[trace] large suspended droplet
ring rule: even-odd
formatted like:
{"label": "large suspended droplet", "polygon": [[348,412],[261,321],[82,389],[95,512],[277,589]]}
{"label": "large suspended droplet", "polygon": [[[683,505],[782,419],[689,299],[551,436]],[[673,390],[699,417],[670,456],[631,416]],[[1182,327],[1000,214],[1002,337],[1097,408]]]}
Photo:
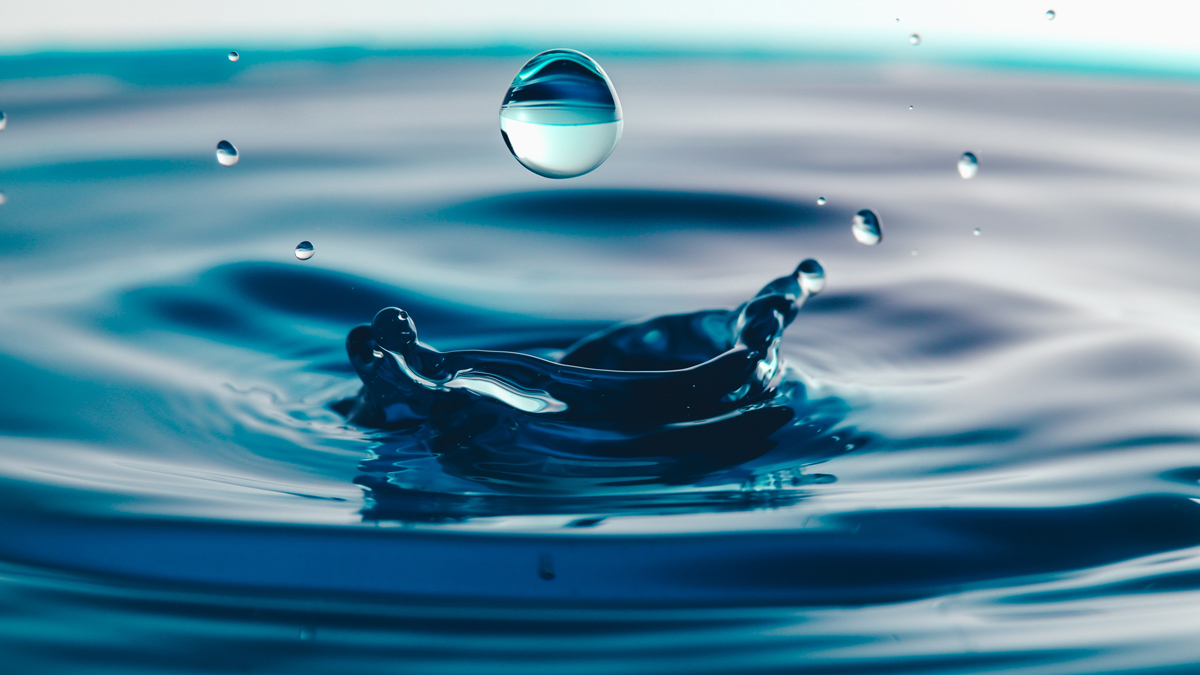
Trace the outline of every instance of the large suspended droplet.
{"label": "large suspended droplet", "polygon": [[567,49],[556,49],[540,53],[531,59],[520,69],[506,95],[500,111],[500,126],[503,138],[512,155],[530,171],[549,178],[570,178],[588,173],[604,162],[616,147],[623,129],[622,110],[616,93],[608,77],[596,62],[580,52]]}
{"label": "large suspended droplet", "polygon": [[827,202],[826,198],[822,196],[818,198],[816,202],[818,206],[822,206],[826,204]]}
{"label": "large suspended droplet", "polygon": [[308,241],[301,241],[295,249],[295,254],[296,258],[303,261],[311,258],[315,253],[315,247]]}
{"label": "large suspended droplet", "polygon": [[7,119],[6,114],[2,111],[0,111],[0,130],[5,129],[7,124]]}
{"label": "large suspended droplet", "polygon": [[228,57],[231,62],[237,62],[240,57],[239,53],[236,51],[229,51]]}
{"label": "large suspended droplet", "polygon": [[1053,21],[1056,17],[1056,12],[1053,10],[1049,10],[1045,12],[1045,17],[1047,21]]}
{"label": "large suspended droplet", "polygon": [[921,42],[921,37],[918,33],[914,33],[909,36],[909,41],[911,45],[919,45]]}
{"label": "large suspended droplet", "polygon": [[864,209],[857,212],[853,219],[852,230],[854,236],[856,240],[863,244],[870,245],[876,245],[882,240],[882,232],[880,222],[878,218],[874,212],[868,209]]}
{"label": "large suspended droplet", "polygon": [[797,268],[796,273],[799,279],[802,290],[811,295],[815,295],[824,289],[825,283],[825,273],[823,268],[819,262],[814,259],[805,259]]}
{"label": "large suspended droplet", "polygon": [[971,179],[978,173],[978,161],[976,156],[970,152],[964,152],[958,161],[957,168],[960,175],[963,179]]}
{"label": "large suspended droplet", "polygon": [[226,140],[221,140],[216,147],[216,157],[219,163],[224,166],[233,166],[238,162],[239,158],[238,152],[234,145]]}

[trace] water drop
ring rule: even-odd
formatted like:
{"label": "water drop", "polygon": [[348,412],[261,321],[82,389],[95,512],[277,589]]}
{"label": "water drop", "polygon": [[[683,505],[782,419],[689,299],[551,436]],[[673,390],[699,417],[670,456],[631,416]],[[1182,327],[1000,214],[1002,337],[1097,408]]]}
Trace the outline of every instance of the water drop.
{"label": "water drop", "polygon": [[960,175],[963,179],[971,179],[978,173],[978,161],[976,156],[970,152],[963,153],[958,161],[957,168]]}
{"label": "water drop", "polygon": [[314,246],[308,241],[303,241],[295,247],[295,255],[298,260],[309,260],[315,253]]}
{"label": "water drop", "polygon": [[918,251],[917,249],[913,249],[911,252],[911,255],[915,257],[916,256],[918,255]]}
{"label": "water drop", "polygon": [[595,61],[576,50],[555,49],[537,54],[520,69],[506,95],[500,111],[500,127],[505,144],[516,159],[530,171],[548,178],[569,178],[586,174],[601,165],[614,150],[621,136],[623,125],[622,110],[615,91],[607,75]]}
{"label": "water drop", "polygon": [[919,45],[921,42],[921,37],[918,33],[914,33],[909,37],[909,41],[911,45]]}
{"label": "water drop", "polygon": [[216,151],[216,156],[219,163],[224,166],[234,166],[239,160],[238,152],[233,144],[226,140],[222,140],[217,144]]}
{"label": "water drop", "polygon": [[806,259],[800,263],[796,270],[802,290],[811,295],[815,295],[824,289],[825,283],[825,273],[820,263],[814,259]]}
{"label": "water drop", "polygon": [[316,639],[316,629],[311,627],[302,627],[299,631],[299,640],[307,642],[312,641]]}
{"label": "water drop", "polygon": [[822,206],[826,204],[827,202],[826,198],[822,196],[817,198],[816,202],[818,206]]}
{"label": "water drop", "polygon": [[852,230],[855,239],[861,243],[867,245],[876,245],[882,240],[882,233],[880,221],[874,212],[868,209],[864,209],[857,212],[853,219]]}
{"label": "water drop", "polygon": [[6,114],[2,111],[0,111],[0,130],[5,129],[7,124],[7,118]]}
{"label": "water drop", "polygon": [[914,106],[912,105],[910,105],[908,109],[910,110],[914,110]]}
{"label": "water drop", "polygon": [[228,57],[231,62],[237,62],[240,57],[239,53],[236,51],[229,51]]}
{"label": "water drop", "polygon": [[1047,21],[1053,21],[1056,17],[1056,12],[1053,10],[1049,10],[1045,12],[1045,17]]}
{"label": "water drop", "polygon": [[974,236],[980,236],[981,234],[981,229],[976,227],[973,231]]}
{"label": "water drop", "polygon": [[0,193],[0,205],[2,205],[6,203],[7,202],[7,198],[5,194],[1,192]]}

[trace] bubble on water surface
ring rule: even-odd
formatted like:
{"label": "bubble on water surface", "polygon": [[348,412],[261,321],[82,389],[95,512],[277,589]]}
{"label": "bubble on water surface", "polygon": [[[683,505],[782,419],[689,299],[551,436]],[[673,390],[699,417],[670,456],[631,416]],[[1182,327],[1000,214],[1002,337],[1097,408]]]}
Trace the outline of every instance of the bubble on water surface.
{"label": "bubble on water surface", "polygon": [[820,263],[814,259],[805,259],[797,268],[796,273],[800,281],[801,288],[810,295],[815,295],[822,291],[826,283],[824,270]]}
{"label": "bubble on water surface", "polygon": [[919,45],[921,42],[921,37],[918,33],[914,33],[909,37],[909,41],[911,45]]}
{"label": "bubble on water surface", "polygon": [[231,62],[237,62],[240,57],[239,53],[236,51],[229,51],[228,57]]}
{"label": "bubble on water surface", "polygon": [[303,261],[311,258],[315,253],[314,246],[308,241],[302,241],[295,247],[295,254],[296,258]]}
{"label": "bubble on water surface", "polygon": [[852,230],[855,239],[861,243],[867,245],[876,245],[882,240],[882,234],[880,222],[875,213],[868,209],[864,209],[857,212],[853,219]]}
{"label": "bubble on water surface", "polygon": [[963,153],[958,161],[957,168],[960,175],[963,179],[971,179],[978,173],[978,161],[976,156],[970,152]]}
{"label": "bubble on water surface", "polygon": [[0,130],[5,129],[7,124],[7,119],[6,114],[2,111],[0,111]]}
{"label": "bubble on water surface", "polygon": [[1053,10],[1049,10],[1045,12],[1045,17],[1047,21],[1053,21],[1056,17],[1056,12]]}
{"label": "bubble on water surface", "polygon": [[216,147],[216,156],[219,163],[224,166],[233,166],[239,161],[239,157],[237,149],[233,144],[226,140],[221,140]]}
{"label": "bubble on water surface", "polygon": [[822,206],[826,204],[827,202],[826,198],[822,196],[817,199],[816,202],[818,206]]}
{"label": "bubble on water surface", "polygon": [[540,53],[531,59],[520,69],[506,95],[500,111],[500,127],[505,144],[516,159],[530,171],[549,178],[569,178],[586,174],[601,165],[615,149],[623,129],[622,110],[616,93],[607,75],[594,60],[579,52],[567,49],[556,49]]}

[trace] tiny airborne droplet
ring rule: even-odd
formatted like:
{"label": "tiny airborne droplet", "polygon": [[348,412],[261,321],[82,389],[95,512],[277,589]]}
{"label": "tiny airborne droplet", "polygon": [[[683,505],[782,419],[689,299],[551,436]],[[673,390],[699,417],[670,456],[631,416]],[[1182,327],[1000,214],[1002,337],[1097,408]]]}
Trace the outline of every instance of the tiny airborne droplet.
{"label": "tiny airborne droplet", "polygon": [[295,247],[295,257],[300,260],[307,260],[313,257],[315,250],[313,245],[308,241],[303,241]]}
{"label": "tiny airborne droplet", "polygon": [[815,295],[821,291],[825,285],[825,273],[823,268],[819,262],[814,259],[805,259],[797,268],[796,273],[799,279],[802,290],[811,295]]}
{"label": "tiny airborne droplet", "polygon": [[817,205],[822,206],[826,204],[827,202],[826,198],[822,196],[823,197],[819,197],[816,201]]}
{"label": "tiny airborne droplet", "polygon": [[7,119],[6,114],[2,111],[0,111],[0,130],[5,129],[7,124]]}
{"label": "tiny airborne droplet", "polygon": [[909,41],[911,45],[919,45],[921,42],[921,37],[918,33],[914,33],[909,37]]}
{"label": "tiny airborne droplet", "polygon": [[575,50],[555,49],[537,54],[520,69],[506,94],[500,112],[500,127],[503,139],[510,152],[525,168],[544,177],[560,179],[576,177],[596,169],[608,158],[619,142],[623,128],[622,110],[614,88],[607,75],[593,59]]}
{"label": "tiny airborne droplet", "polygon": [[230,51],[228,55],[228,59],[232,62],[237,62],[240,57],[239,53],[236,51]]}
{"label": "tiny airborne droplet", "polygon": [[913,249],[911,252],[911,255],[915,257],[916,256],[918,255],[918,251],[917,249]]}
{"label": "tiny airborne droplet", "polygon": [[224,166],[234,166],[239,160],[238,152],[233,144],[226,140],[222,140],[217,144],[216,151],[216,156],[219,163]]}
{"label": "tiny airborne droplet", "polygon": [[1045,14],[1045,19],[1048,21],[1053,21],[1056,17],[1056,12],[1053,10],[1048,10]]}
{"label": "tiny airborne droplet", "polygon": [[915,106],[911,105],[907,108],[910,110],[914,110],[914,107]]}
{"label": "tiny airborne droplet", "polygon": [[6,203],[7,202],[7,198],[5,194],[1,192],[0,193],[0,205],[2,205]]}
{"label": "tiny airborne droplet", "polygon": [[976,227],[973,231],[974,236],[980,236],[981,234],[981,229]]}
{"label": "tiny airborne droplet", "polygon": [[857,212],[853,219],[852,232],[856,240],[865,245],[876,245],[882,240],[882,232],[880,223],[878,218],[874,212],[868,209],[864,209]]}
{"label": "tiny airborne droplet", "polygon": [[969,152],[963,153],[958,161],[957,168],[960,175],[963,179],[971,179],[978,173],[978,159],[973,153]]}

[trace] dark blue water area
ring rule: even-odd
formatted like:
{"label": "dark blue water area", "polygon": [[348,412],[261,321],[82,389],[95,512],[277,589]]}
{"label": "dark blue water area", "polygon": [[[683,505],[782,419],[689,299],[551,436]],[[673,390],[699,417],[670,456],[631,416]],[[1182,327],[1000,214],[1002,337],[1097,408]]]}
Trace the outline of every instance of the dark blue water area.
{"label": "dark blue water area", "polygon": [[[497,113],[509,81],[531,53],[243,53],[236,65],[218,51],[7,58],[0,93],[9,122],[0,139],[0,652],[12,672],[163,673],[559,673],[563,672],[1186,673],[1200,660],[1200,330],[1196,166],[1184,150],[1200,95],[1189,81],[821,60],[592,55],[620,93],[626,125],[620,147],[601,168],[581,178],[549,182],[515,163],[499,137]],[[849,226],[862,207],[879,214],[884,238],[876,247],[857,243]],[[826,288],[805,298],[791,272],[807,257],[825,266]],[[979,175],[964,181],[954,167],[965,150],[979,156]],[[224,168],[213,155],[218,140],[236,144],[240,162]],[[377,311],[402,308],[422,342],[411,343],[398,316]],[[677,316],[609,333],[615,323]],[[312,259],[294,257],[300,241],[313,242]]]}

